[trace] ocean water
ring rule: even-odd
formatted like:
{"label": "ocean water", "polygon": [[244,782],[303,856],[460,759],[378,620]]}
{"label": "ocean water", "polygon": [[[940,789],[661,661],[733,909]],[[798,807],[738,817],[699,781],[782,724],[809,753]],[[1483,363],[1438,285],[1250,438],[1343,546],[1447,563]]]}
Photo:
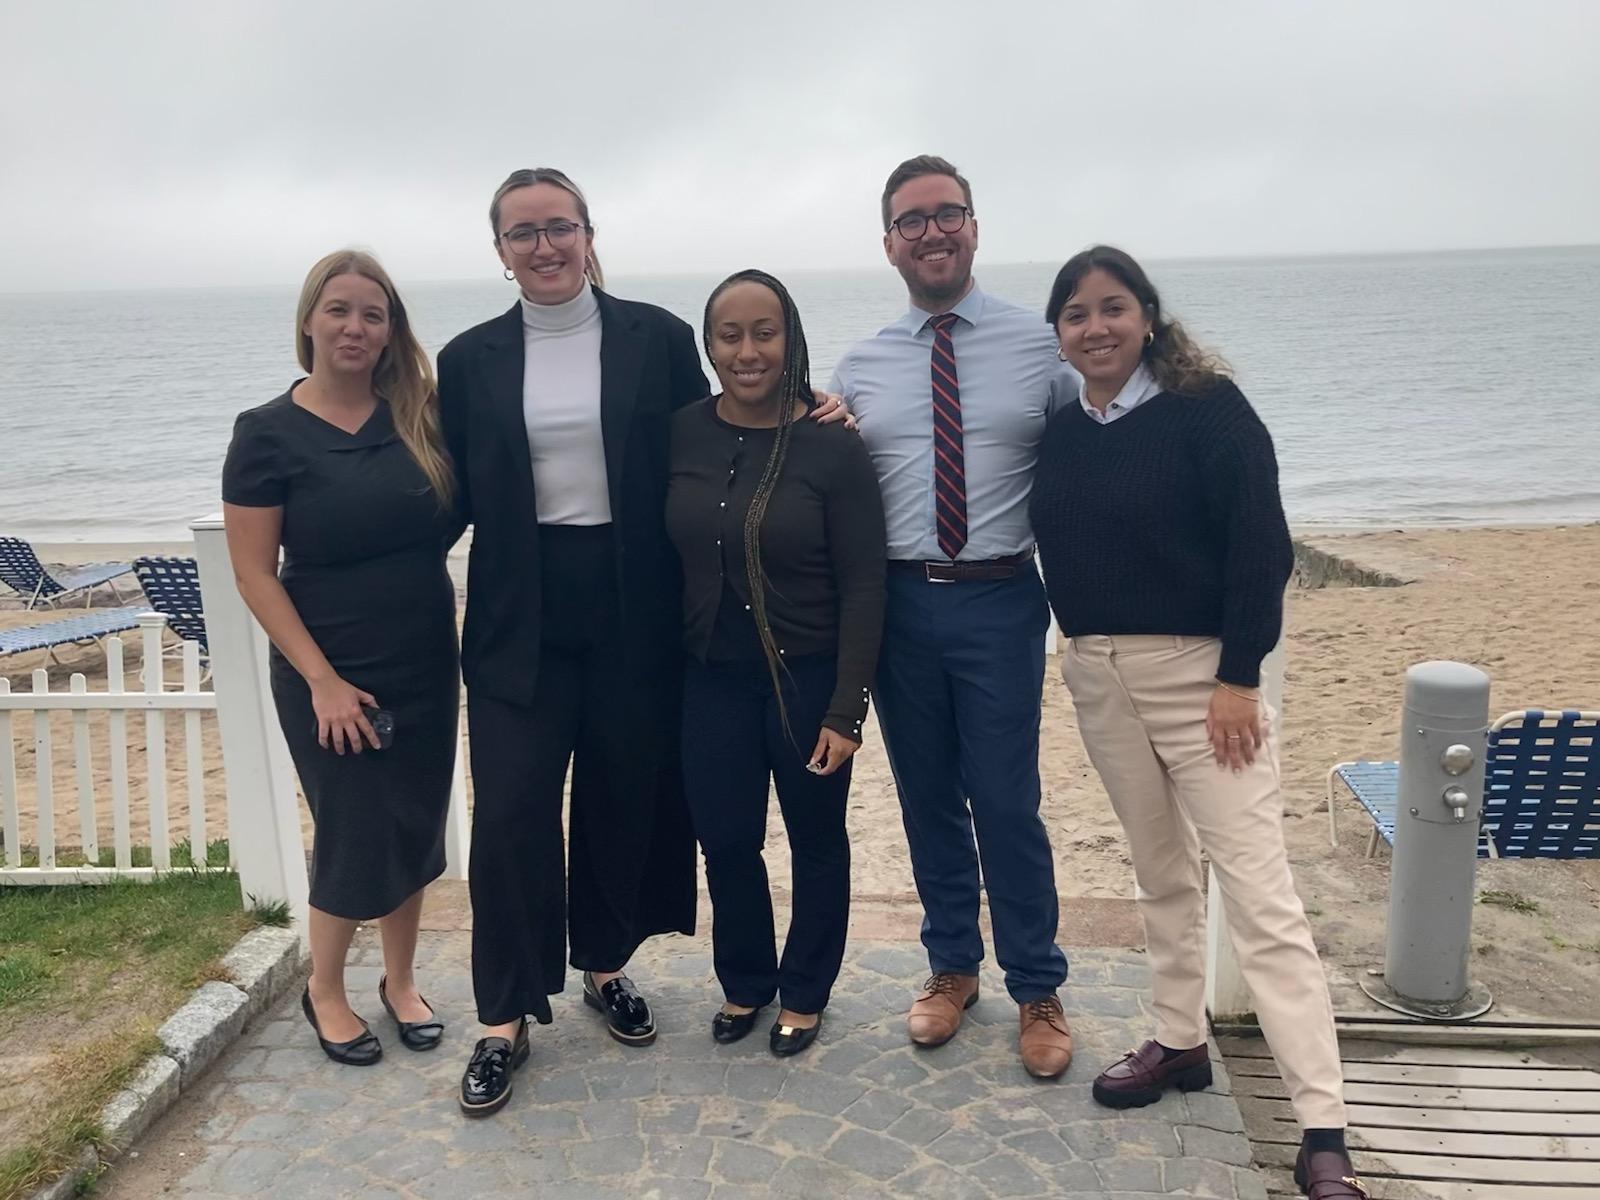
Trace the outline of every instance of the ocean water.
{"label": "ocean water", "polygon": [[[1148,265],[1169,309],[1228,360],[1276,439],[1286,511],[1295,525],[1396,526],[1600,520],[1600,247],[1310,259],[1156,262]],[[220,466],[235,413],[279,394],[298,373],[293,348],[294,287],[0,295],[0,533],[56,542],[184,538],[189,520],[217,509]],[[861,272],[785,272],[805,322],[817,384],[824,385],[841,351],[905,311],[899,276],[886,266]],[[430,353],[462,329],[502,312],[514,299],[512,285],[492,276],[480,282],[399,284]],[[720,277],[618,277],[610,281],[613,293],[660,304],[698,326],[704,299]],[[1058,262],[997,266],[980,263],[976,275],[985,290],[1041,311]]]}

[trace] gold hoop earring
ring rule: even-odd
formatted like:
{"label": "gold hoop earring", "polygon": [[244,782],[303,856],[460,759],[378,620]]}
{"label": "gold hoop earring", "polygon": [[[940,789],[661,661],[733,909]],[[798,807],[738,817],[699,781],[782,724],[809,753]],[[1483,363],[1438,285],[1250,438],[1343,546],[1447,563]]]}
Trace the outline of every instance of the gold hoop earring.
{"label": "gold hoop earring", "polygon": [[508,281],[514,281],[515,277],[514,272],[508,268],[503,271],[504,278]]}
{"label": "gold hoop earring", "polygon": [[1153,330],[1147,330],[1143,343],[1146,348],[1152,346],[1155,339],[1155,335]]}

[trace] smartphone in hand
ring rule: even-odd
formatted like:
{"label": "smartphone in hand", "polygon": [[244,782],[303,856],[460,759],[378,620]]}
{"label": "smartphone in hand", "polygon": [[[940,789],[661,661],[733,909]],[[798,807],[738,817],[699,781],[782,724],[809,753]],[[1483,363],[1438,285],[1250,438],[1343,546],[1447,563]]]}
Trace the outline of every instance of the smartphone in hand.
{"label": "smartphone in hand", "polygon": [[381,708],[363,706],[363,712],[378,738],[378,749],[388,749],[393,745],[395,729],[393,713]]}

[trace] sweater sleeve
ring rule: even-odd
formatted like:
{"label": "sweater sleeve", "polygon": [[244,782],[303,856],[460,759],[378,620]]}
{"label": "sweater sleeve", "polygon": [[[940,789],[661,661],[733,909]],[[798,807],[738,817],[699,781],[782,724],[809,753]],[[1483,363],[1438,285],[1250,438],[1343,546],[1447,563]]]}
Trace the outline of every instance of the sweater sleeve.
{"label": "sweater sleeve", "polygon": [[825,528],[838,596],[838,640],[836,686],[822,725],[859,743],[862,739],[862,725],[868,709],[868,697],[878,658],[886,598],[886,530],[879,482],[867,451],[857,434],[841,430],[832,449],[834,459],[824,502]]}
{"label": "sweater sleeve", "polygon": [[1205,480],[1222,541],[1223,608],[1221,634],[1222,651],[1216,678],[1240,686],[1259,687],[1261,662],[1280,639],[1283,620],[1283,592],[1293,568],[1293,549],[1279,493],[1277,464],[1270,434],[1246,399],[1231,383],[1198,402],[1197,412],[1203,430]]}

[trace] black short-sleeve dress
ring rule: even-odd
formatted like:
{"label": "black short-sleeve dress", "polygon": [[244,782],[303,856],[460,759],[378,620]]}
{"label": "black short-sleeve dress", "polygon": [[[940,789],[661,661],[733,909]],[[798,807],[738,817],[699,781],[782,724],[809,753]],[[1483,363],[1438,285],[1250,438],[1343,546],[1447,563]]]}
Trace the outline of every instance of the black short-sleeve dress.
{"label": "black short-sleeve dress", "polygon": [[452,782],[459,695],[455,589],[446,569],[445,553],[460,530],[395,431],[389,410],[381,402],[362,428],[351,435],[292,402],[291,391],[238,416],[223,472],[223,500],[234,505],[283,508],[281,582],[314,640],[342,679],[370,693],[395,719],[391,747],[340,756],[318,744],[309,686],[274,646],[271,655],[271,683],[278,715],[315,824],[309,904],[339,917],[366,920],[386,915],[444,870],[444,829]]}

